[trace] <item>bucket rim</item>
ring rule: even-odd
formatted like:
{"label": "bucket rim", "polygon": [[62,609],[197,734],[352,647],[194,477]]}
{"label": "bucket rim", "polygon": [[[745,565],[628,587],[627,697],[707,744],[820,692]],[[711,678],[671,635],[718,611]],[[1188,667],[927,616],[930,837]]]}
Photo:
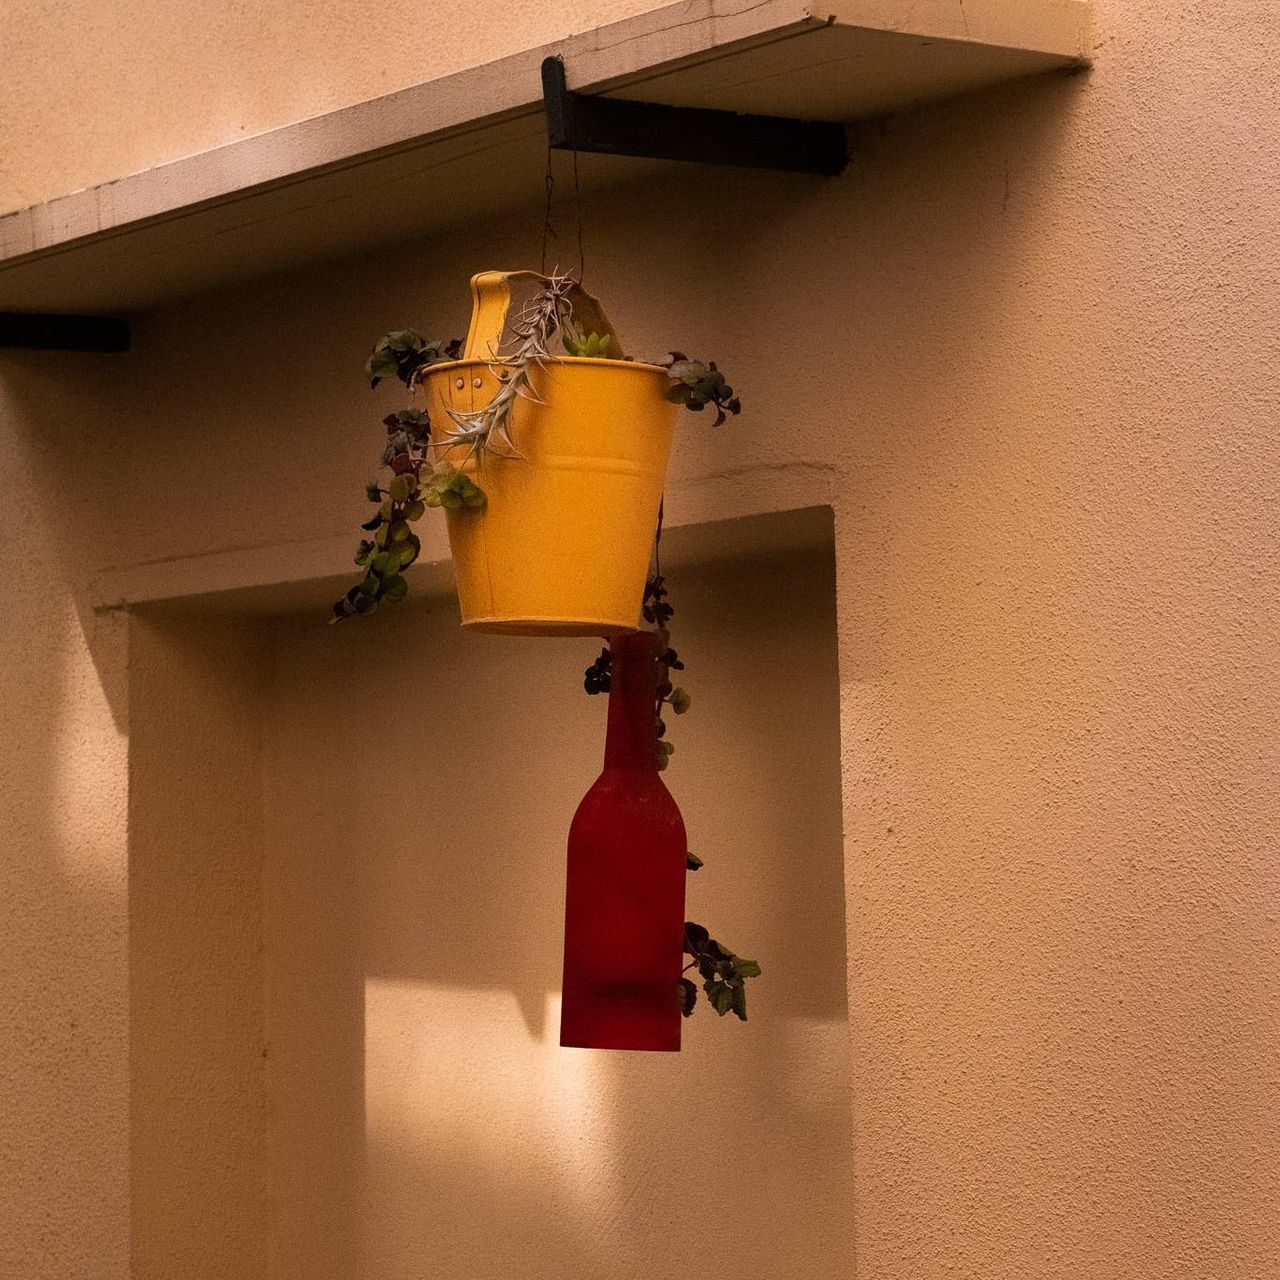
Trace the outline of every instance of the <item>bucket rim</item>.
{"label": "bucket rim", "polygon": [[[582,357],[566,355],[551,355],[543,363],[632,370],[649,373],[654,372],[669,377],[667,366],[636,360],[625,360],[597,357]],[[495,359],[470,358],[432,363],[421,373],[423,379],[439,372],[446,372],[458,369],[478,367],[511,367],[511,362]]]}

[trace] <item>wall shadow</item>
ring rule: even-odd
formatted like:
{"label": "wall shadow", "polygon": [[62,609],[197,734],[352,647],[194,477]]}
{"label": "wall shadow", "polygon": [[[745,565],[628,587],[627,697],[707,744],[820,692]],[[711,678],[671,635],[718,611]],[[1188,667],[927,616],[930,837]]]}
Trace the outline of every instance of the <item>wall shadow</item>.
{"label": "wall shadow", "polygon": [[[70,1275],[124,1276],[128,1264],[127,898],[125,880],[125,747],[121,722],[113,718],[126,654],[123,627],[109,623],[83,631],[76,609],[78,538],[66,539],[67,515],[29,443],[30,423],[24,418],[32,359],[4,360],[0,373],[0,574],[7,600],[0,636],[0,1070],[4,1099],[0,1115],[0,1273],[30,1280],[57,1280]],[[63,424],[76,400],[64,390],[50,397],[47,413]],[[116,678],[98,683],[95,660]]]}
{"label": "wall shadow", "polygon": [[[581,670],[595,653],[590,643],[465,636],[451,603],[419,602],[358,627],[322,628],[311,619],[277,623],[265,763],[267,993],[275,1144],[285,1153],[305,1135],[348,1155],[364,1144],[362,1177],[313,1180],[305,1146],[295,1145],[275,1191],[289,1238],[305,1239],[320,1222],[362,1220],[363,1275],[410,1277],[428,1255],[479,1276],[506,1275],[521,1257],[525,1276],[647,1276],[698,1253],[739,1274],[775,1277],[838,1271],[847,1266],[850,1152],[833,567],[829,548],[741,565],[687,565],[674,576],[678,634],[697,708],[672,728],[680,758],[667,775],[707,866],[691,880],[691,912],[765,967],[746,1026],[700,1011],[680,1056],[582,1053],[557,1047],[565,833],[575,805],[600,768],[604,705],[581,693]],[[698,1211],[687,1162],[734,1169],[771,1204],[763,1217],[749,1197],[730,1198],[713,1217]],[[352,970],[364,975],[363,1018],[351,1016]],[[734,1105],[722,1105],[715,1080],[733,1079]],[[351,1091],[363,1079],[362,1115],[356,1118]],[[282,1190],[311,1182],[301,1200]]]}

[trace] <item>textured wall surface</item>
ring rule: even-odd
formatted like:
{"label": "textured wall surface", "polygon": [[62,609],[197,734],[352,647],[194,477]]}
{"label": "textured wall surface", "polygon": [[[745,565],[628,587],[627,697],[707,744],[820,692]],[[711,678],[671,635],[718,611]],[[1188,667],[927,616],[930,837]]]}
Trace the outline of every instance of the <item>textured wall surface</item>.
{"label": "textured wall surface", "polygon": [[863,271],[849,298],[855,433],[838,534],[854,1074],[858,1277],[1260,1277],[1280,1273],[1280,1003],[1280,871],[1278,614],[1277,239],[1277,24],[1259,6],[1233,5],[1213,18],[1142,4],[1104,8],[1097,70],[1048,111],[1006,131],[983,109],[917,117],[864,174]]}
{"label": "textured wall surface", "polygon": [[129,753],[130,1102],[131,1280],[211,1280],[232,1276],[245,1280],[267,1276],[266,1118],[262,890],[263,775],[260,748],[269,652],[256,627],[225,619],[176,620],[135,617],[129,621],[129,683],[131,726]]}
{"label": "textured wall surface", "polygon": [[[846,1216],[852,1195],[834,586],[829,552],[754,565],[678,571],[673,582],[678,642],[697,706],[669,727],[677,758],[665,775],[706,866],[689,880],[689,915],[766,968],[750,996],[750,1021],[720,1020],[705,1006],[686,1024],[680,1055],[596,1053],[558,1047],[565,843],[569,817],[601,766],[605,705],[581,692],[581,670],[599,651],[589,642],[463,636],[453,602],[408,609],[375,632],[294,622],[279,628],[266,754],[266,930],[274,1275],[418,1280],[421,1275],[620,1280],[681,1273],[695,1255],[717,1273],[792,1278],[849,1274],[854,1246],[847,1232],[814,1228]],[[421,780],[417,795],[394,785],[402,775]]]}
{"label": "textured wall surface", "polygon": [[123,619],[89,619],[86,633],[63,581],[59,541],[66,521],[51,510],[39,470],[14,429],[5,387],[0,386],[0,575],[11,603],[0,629],[0,1055],[0,1276],[8,1280],[62,1280],[70,1276],[124,1276],[128,1253],[127,903],[125,878],[126,710],[120,679],[126,652]]}
{"label": "textured wall surface", "polygon": [[[424,81],[660,6],[656,0],[508,0],[498,6],[451,0],[398,17],[371,0],[208,0],[8,0],[0,9],[0,114],[6,138],[23,141],[0,149],[0,213],[25,206]],[[76,108],[66,105],[73,89]]]}
{"label": "textured wall surface", "polygon": [[[669,509],[686,520],[829,501],[835,512],[854,1190],[814,1231],[850,1241],[857,1280],[1232,1280],[1280,1274],[1280,884],[1277,459],[1280,240],[1276,223],[1279,35],[1272,6],[1238,0],[1211,10],[1101,0],[1093,71],[902,116],[860,131],[858,162],[835,183],[734,174],[680,175],[588,202],[587,272],[637,351],[698,348],[733,370],[749,409],[731,428],[682,432]],[[383,401],[352,376],[369,340],[389,322],[459,331],[470,270],[535,261],[541,222],[533,192],[528,216],[192,302],[148,319],[127,359],[7,357],[0,403],[7,728],[0,773],[6,828],[5,1019],[0,1260],[20,1278],[123,1276],[128,1089],[123,934],[123,659],[106,619],[83,614],[84,582],[98,568],[231,547],[279,545],[353,529]],[[392,982],[377,991],[384,1062],[396,1061],[419,1010]],[[509,1156],[545,1160],[545,1134],[531,1126]],[[118,140],[132,147],[137,117],[121,110]],[[31,192],[64,182],[26,172]],[[174,112],[149,115],[160,138]]]}

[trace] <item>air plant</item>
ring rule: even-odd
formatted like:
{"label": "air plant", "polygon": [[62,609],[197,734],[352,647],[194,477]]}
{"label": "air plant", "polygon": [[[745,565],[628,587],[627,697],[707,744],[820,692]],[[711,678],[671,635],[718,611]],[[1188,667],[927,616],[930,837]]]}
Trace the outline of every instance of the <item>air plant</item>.
{"label": "air plant", "polygon": [[567,295],[576,282],[568,275],[554,275],[545,278],[543,286],[524,303],[516,319],[508,324],[515,345],[508,355],[493,353],[492,366],[507,374],[489,403],[479,410],[467,412],[449,411],[455,429],[440,441],[446,446],[464,444],[494,449],[496,440],[508,457],[520,454],[510,435],[511,416],[518,399],[524,398],[543,403],[532,387],[532,372],[553,358],[551,343],[572,311]]}

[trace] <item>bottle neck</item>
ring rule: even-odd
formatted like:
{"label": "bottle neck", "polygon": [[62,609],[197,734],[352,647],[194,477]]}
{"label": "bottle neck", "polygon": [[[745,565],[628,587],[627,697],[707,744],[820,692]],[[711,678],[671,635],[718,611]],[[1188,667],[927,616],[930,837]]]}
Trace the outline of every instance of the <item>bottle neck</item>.
{"label": "bottle neck", "polygon": [[657,769],[657,724],[656,695],[658,679],[657,654],[658,636],[652,632],[643,631],[610,638],[610,684],[607,731],[604,763],[606,768]]}

